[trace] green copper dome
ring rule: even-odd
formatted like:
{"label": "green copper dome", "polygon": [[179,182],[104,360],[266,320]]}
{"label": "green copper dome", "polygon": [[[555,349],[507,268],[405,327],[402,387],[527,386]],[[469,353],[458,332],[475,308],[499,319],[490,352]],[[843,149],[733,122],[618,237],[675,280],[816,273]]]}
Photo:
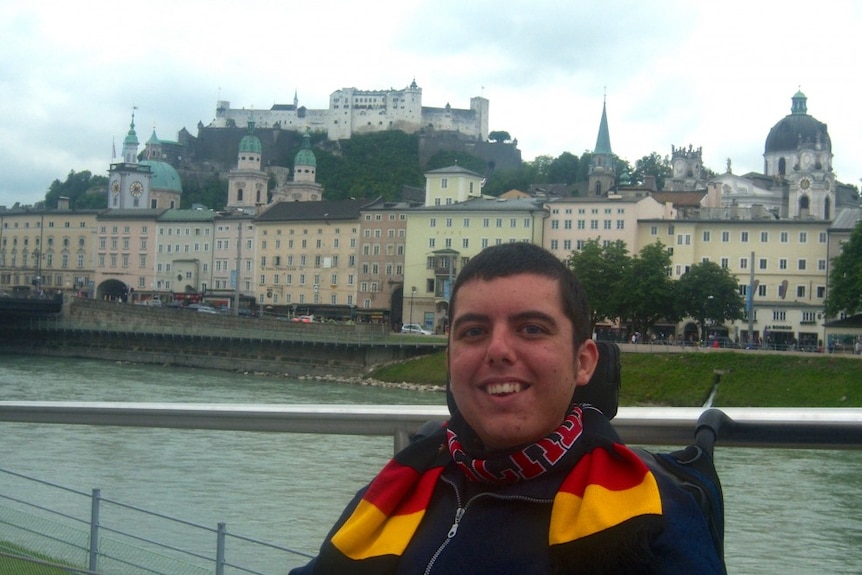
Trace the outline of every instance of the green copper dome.
{"label": "green copper dome", "polygon": [[295,158],[295,166],[305,166],[316,167],[316,157],[311,148],[310,136],[306,133],[303,138],[303,144],[301,149],[297,154]]}
{"label": "green copper dome", "polygon": [[255,123],[252,121],[248,121],[248,132],[241,140],[239,144],[239,152],[262,154],[262,145],[260,139],[253,134]]}
{"label": "green copper dome", "polygon": [[150,167],[152,175],[151,182],[151,189],[156,190],[167,190],[182,193],[182,189],[180,177],[175,168],[166,162],[157,160],[144,160],[139,163]]}

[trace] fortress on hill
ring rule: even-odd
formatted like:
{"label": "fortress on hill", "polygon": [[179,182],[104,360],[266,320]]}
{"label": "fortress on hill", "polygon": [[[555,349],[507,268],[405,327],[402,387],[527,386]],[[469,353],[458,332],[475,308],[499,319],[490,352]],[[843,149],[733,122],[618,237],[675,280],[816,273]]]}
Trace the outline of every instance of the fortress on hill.
{"label": "fortress on hill", "polygon": [[428,107],[422,105],[422,90],[414,80],[404,89],[372,90],[359,90],[355,88],[341,88],[330,95],[328,109],[309,109],[300,105],[295,94],[293,104],[275,104],[269,110],[241,109],[231,108],[229,100],[217,102],[216,117],[208,127],[215,128],[237,127],[244,128],[252,121],[256,127],[298,131],[325,132],[330,140],[350,139],[352,135],[391,130],[400,130],[410,134],[423,130],[456,132],[470,139],[483,142],[488,138],[489,101],[482,96],[471,97],[469,109],[452,108],[448,103],[443,107]]}

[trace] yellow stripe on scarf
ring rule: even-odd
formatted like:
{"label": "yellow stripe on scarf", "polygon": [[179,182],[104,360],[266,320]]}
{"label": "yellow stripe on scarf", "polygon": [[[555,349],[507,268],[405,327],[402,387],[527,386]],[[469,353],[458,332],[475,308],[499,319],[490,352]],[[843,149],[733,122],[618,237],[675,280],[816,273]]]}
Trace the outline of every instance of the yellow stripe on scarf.
{"label": "yellow stripe on scarf", "polygon": [[[638,461],[633,468],[626,469],[626,462],[623,458],[606,467],[604,462],[596,462],[589,471],[576,467],[570,474],[566,481],[569,485],[558,492],[553,503],[549,535],[549,545],[565,543],[594,534],[622,523],[637,516],[662,514],[661,497],[655,477]],[[576,477],[593,479],[578,487]],[[615,481],[602,481],[600,477],[613,473]],[[626,474],[630,479],[640,476],[640,481],[626,482]],[[620,488],[620,478],[625,486]]]}
{"label": "yellow stripe on scarf", "polygon": [[424,509],[408,514],[392,516],[387,516],[371,503],[362,500],[350,518],[332,538],[332,544],[342,553],[351,559],[357,560],[384,555],[401,555],[413,536],[425,513]]}

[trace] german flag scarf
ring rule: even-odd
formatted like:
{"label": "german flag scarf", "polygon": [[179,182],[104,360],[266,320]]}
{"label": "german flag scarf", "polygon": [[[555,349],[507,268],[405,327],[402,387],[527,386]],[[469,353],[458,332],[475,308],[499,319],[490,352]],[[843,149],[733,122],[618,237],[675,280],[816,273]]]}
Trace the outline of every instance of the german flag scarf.
{"label": "german flag scarf", "polygon": [[395,456],[371,483],[354,511],[324,544],[316,564],[315,573],[385,574],[395,572],[400,558],[419,528],[438,481],[446,465],[454,462],[470,481],[488,484],[507,484],[524,481],[552,471],[561,471],[562,480],[553,498],[548,535],[549,552],[553,573],[648,573],[650,541],[662,527],[662,505],[656,480],[642,461],[620,443],[608,421],[599,411],[575,405],[560,428],[542,440],[512,453],[488,456],[464,447],[475,439],[458,412],[454,415],[447,429],[412,445]]}

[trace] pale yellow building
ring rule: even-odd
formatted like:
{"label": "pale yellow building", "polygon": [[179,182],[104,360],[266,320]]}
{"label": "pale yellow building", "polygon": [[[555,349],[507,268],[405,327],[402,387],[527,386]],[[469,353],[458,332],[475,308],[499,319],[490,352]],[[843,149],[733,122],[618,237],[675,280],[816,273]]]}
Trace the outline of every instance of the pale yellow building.
{"label": "pale yellow building", "polygon": [[212,282],[214,212],[210,210],[167,210],[158,217],[156,224],[156,255],[154,281],[154,292],[165,295],[162,299],[176,300],[188,296],[196,300],[203,299]]}
{"label": "pale yellow building", "polygon": [[256,268],[258,276],[254,289],[257,302],[265,311],[285,316],[314,315],[316,319],[346,320],[355,316],[357,303],[358,257],[360,210],[368,203],[367,199],[354,200],[295,202],[278,202],[267,207],[256,219]]}
{"label": "pale yellow building", "polygon": [[95,272],[93,260],[97,209],[79,210],[69,209],[67,200],[61,198],[58,209],[22,209],[0,210],[0,291],[62,291],[66,293],[89,293],[94,284]]}
{"label": "pale yellow building", "polygon": [[[741,295],[747,298],[751,292],[751,326],[754,341],[786,348],[817,349],[822,346],[824,334],[823,315],[828,273],[828,241],[830,221],[820,220],[729,219],[693,220],[640,220],[638,228],[640,246],[661,241],[672,254],[671,277],[677,281],[694,263],[712,261],[729,270],[737,281]],[[741,344],[748,344],[749,323],[747,319],[733,323],[710,326],[710,333],[725,335]],[[695,335],[698,329],[690,322],[683,322],[677,329],[677,335]]]}
{"label": "pale yellow building", "polygon": [[533,199],[518,199],[486,198],[480,196],[482,176],[458,166],[426,172],[426,196],[424,206],[416,208],[409,213],[407,223],[407,238],[404,273],[403,323],[419,323],[428,330],[444,331],[448,323],[448,303],[452,285],[459,271],[470,258],[486,247],[509,242],[524,241],[542,245],[543,221],[548,214],[541,202]]}
{"label": "pale yellow building", "polygon": [[601,197],[587,197],[561,198],[545,204],[549,217],[544,221],[543,246],[562,260],[566,260],[574,251],[579,251],[587,240],[597,239],[604,245],[620,240],[624,242],[631,254],[636,254],[640,249],[638,233],[638,219],[673,218],[673,210],[664,206],[649,196],[637,197],[627,197],[612,195]]}
{"label": "pale yellow building", "polygon": [[154,276],[158,238],[157,233],[157,218],[166,210],[160,209],[115,209],[106,210],[99,214],[96,223],[96,242],[95,299],[129,301],[136,303],[149,303],[156,295],[159,300],[162,294],[155,291]]}

